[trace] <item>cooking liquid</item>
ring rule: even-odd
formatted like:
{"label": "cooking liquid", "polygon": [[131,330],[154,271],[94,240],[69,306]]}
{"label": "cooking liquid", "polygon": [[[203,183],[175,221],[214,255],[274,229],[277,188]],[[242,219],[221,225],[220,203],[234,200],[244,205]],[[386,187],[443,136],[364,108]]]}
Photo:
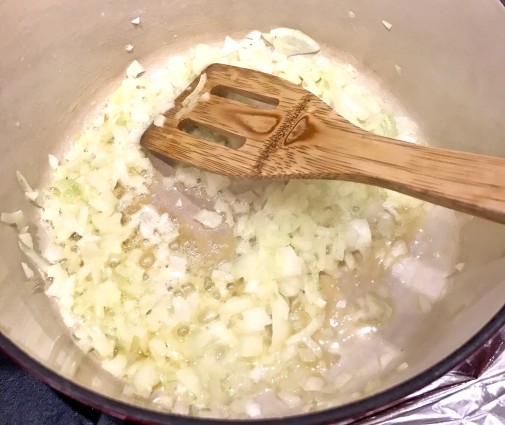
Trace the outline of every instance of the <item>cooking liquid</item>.
{"label": "cooking liquid", "polygon": [[[243,405],[233,409],[233,401],[243,393],[261,405],[261,415],[265,417],[315,410],[350,401],[376,391],[382,385],[376,377],[394,373],[405,366],[400,341],[394,337],[395,328],[406,326],[405,316],[415,324],[442,293],[445,278],[452,270],[454,262],[451,249],[444,249],[447,241],[453,242],[457,231],[456,220],[443,209],[435,208],[425,217],[413,208],[411,219],[405,219],[410,210],[398,211],[404,218],[399,225],[392,217],[372,224],[372,234],[382,234],[372,245],[369,253],[351,252],[333,276],[319,273],[319,288],[326,302],[324,321],[313,335],[297,344],[295,358],[276,360],[279,365],[294,364],[278,373],[278,367],[242,359],[232,362],[233,374],[225,383],[211,366],[231,357],[229,347],[218,345],[202,349],[199,359],[210,378],[211,392],[225,407],[223,416],[244,417]],[[215,199],[207,196],[201,184],[189,190],[181,184],[165,185],[164,178],[173,178],[175,168],[151,156],[151,160],[158,171],[149,196],[140,200],[126,215],[133,213],[144,203],[152,203],[160,213],[167,212],[178,226],[179,236],[171,245],[172,251],[179,252],[188,260],[189,275],[201,278],[201,287],[189,281],[176,288],[166,288],[185,297],[197,290],[213,290],[205,279],[219,265],[235,258],[238,242],[231,227],[224,223],[214,229],[206,228],[192,218],[203,208],[213,209]],[[203,342],[187,323],[183,323],[174,328],[160,328],[156,334],[172,351],[166,358],[168,371],[164,369],[151,397],[164,408],[173,410],[175,405],[163,401],[165,396],[175,394],[178,387],[171,362],[188,365],[184,358],[194,359],[195,352]],[[130,366],[151,356],[147,343],[135,337],[132,346],[125,350],[117,344],[114,355],[125,352]],[[310,321],[310,317],[296,298],[288,298],[289,304],[289,320],[295,332],[303,329]],[[146,253],[139,258],[145,268],[145,284],[149,286],[151,262],[157,248],[138,238],[124,249],[146,248]],[[304,389],[299,397],[304,400],[295,405],[280,400],[280,394],[300,394],[300,386],[313,375],[326,377],[327,382],[310,381],[318,390]],[[385,268],[384,262],[396,239],[399,235],[410,249]],[[252,187],[259,193],[270,183],[235,180],[230,189],[238,194],[244,194]],[[227,285],[224,292],[216,293],[216,300],[230,299],[241,294],[243,282],[237,281]],[[192,405],[191,395],[185,394],[180,399],[191,406],[187,413],[202,416],[217,414],[204,406]],[[421,270],[431,270],[428,280],[408,273],[413,267],[430,264]],[[205,326],[213,320],[212,312],[204,312],[195,320]],[[444,232],[432,225],[440,214],[445,215]],[[403,111],[387,95],[389,109],[400,116]],[[257,381],[244,383],[242,378],[252,372],[261,374]],[[163,294],[157,301],[169,308],[174,299]],[[266,343],[270,342],[272,329],[271,325],[265,327]],[[361,73],[357,80],[366,87],[368,79]],[[377,247],[384,250],[376,259],[370,252],[377,253]],[[431,264],[426,258],[433,259],[433,252],[440,254]],[[352,213],[358,218],[364,213],[358,209]],[[140,313],[147,315],[151,314],[150,306]],[[89,311],[82,316],[92,322]],[[423,302],[419,305],[419,294],[423,294]],[[192,360],[190,367],[199,366]],[[143,299],[136,302],[141,307]]]}
{"label": "cooking liquid", "polygon": [[[299,369],[300,379],[306,378],[307,371],[326,374],[342,384],[343,392],[337,397],[340,402],[345,402],[374,392],[380,385],[380,381],[372,377],[388,366],[392,374],[398,366],[404,367],[400,347],[393,346],[383,337],[398,318],[397,313],[399,300],[394,296],[394,289],[391,285],[391,268],[384,269],[383,259],[367,256],[355,251],[356,268],[351,269],[343,262],[338,279],[321,272],[319,279],[321,293],[327,302],[325,318],[321,328],[311,337],[322,349],[318,357],[308,348],[300,345],[299,352],[303,352],[304,364]],[[166,212],[177,220],[180,235],[177,241],[180,251],[189,259],[189,271],[191,275],[208,277],[213,269],[224,261],[232,261],[236,255],[235,250],[237,242],[231,227],[224,222],[215,229],[206,228],[192,218],[203,208],[212,209],[215,199],[207,196],[202,186],[189,189],[180,184],[167,189],[162,178],[173,176],[174,168],[182,165],[166,162],[151,156],[153,162],[160,173],[152,188],[154,205],[162,212]],[[426,217],[413,214],[413,219],[402,222],[406,228],[396,228],[393,233],[399,234],[408,246],[415,248],[425,236],[421,227]],[[293,379],[291,375],[272,377],[272,388],[258,396],[267,398],[270,407],[263,406],[264,415],[277,415],[279,410],[289,413],[284,406],[275,401],[272,394],[276,387],[285,390]],[[290,318],[296,331],[303,329],[311,319],[296,301],[290,305]],[[266,188],[268,182],[249,181],[242,179],[231,179],[238,193],[245,193],[253,188],[258,192],[260,187]],[[336,396],[330,389],[327,395],[318,396],[314,406],[334,402]],[[372,314],[364,314],[370,301],[378,309]],[[390,249],[395,236],[383,248]],[[384,244],[382,239],[372,244]],[[407,210],[399,213],[409,214]],[[359,216],[359,207],[355,212]],[[408,253],[400,258],[408,257]],[[371,251],[376,252],[376,246]]]}

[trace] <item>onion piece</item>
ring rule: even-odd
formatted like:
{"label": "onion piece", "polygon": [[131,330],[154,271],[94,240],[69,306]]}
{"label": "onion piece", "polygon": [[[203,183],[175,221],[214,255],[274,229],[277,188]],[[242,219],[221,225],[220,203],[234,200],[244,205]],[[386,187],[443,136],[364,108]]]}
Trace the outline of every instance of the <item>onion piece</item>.
{"label": "onion piece", "polygon": [[186,113],[191,110],[198,100],[201,92],[206,82],[207,77],[205,73],[201,74],[201,75],[198,83],[194,90],[183,100],[182,105],[180,109],[176,114],[174,119],[179,119]]}
{"label": "onion piece", "polygon": [[298,30],[287,28],[277,28],[270,31],[270,34],[273,38],[271,42],[277,52],[284,54],[288,56],[302,54],[315,53],[320,50],[320,46],[312,39],[305,34]]}
{"label": "onion piece", "polygon": [[56,158],[57,157],[49,153],[48,158],[50,166],[53,171],[56,170],[59,165],[59,160]]}
{"label": "onion piece", "polygon": [[389,22],[385,20],[382,20],[382,23],[385,28],[389,31],[391,31],[392,27],[392,24]]}
{"label": "onion piece", "polygon": [[136,60],[134,60],[128,67],[126,71],[126,76],[129,78],[136,78],[143,74],[145,71],[144,67]]}
{"label": "onion piece", "polygon": [[19,240],[30,249],[33,249],[34,245],[33,246],[33,241],[32,236],[28,233],[19,233],[18,236]]}
{"label": "onion piece", "polygon": [[221,225],[223,218],[220,214],[216,212],[203,209],[198,212],[194,217],[195,220],[199,222],[204,226],[213,229]]}
{"label": "onion piece", "polygon": [[19,184],[21,188],[24,193],[29,192],[34,192],[34,191],[27,181],[25,177],[18,171],[16,171],[16,176]]}
{"label": "onion piece", "polygon": [[0,216],[0,221],[6,224],[15,226],[19,229],[21,229],[25,223],[26,222],[24,214],[21,210],[18,210],[11,213],[1,213]]}
{"label": "onion piece", "polygon": [[[311,409],[310,398],[328,408],[327,394],[345,394],[354,378],[337,367],[341,357],[345,362],[347,343],[336,333],[342,330],[374,337],[375,326],[363,325],[362,321],[385,322],[391,313],[387,293],[380,292],[362,299],[359,306],[339,297],[328,304],[336,308],[335,329],[326,324],[326,290],[337,291],[343,271],[377,256],[384,266],[405,254],[404,225],[424,212],[422,205],[380,189],[347,182],[319,182],[309,181],[267,182],[247,191],[243,183],[188,167],[168,167],[160,185],[171,194],[179,190],[167,208],[174,218],[152,206],[151,185],[158,180],[152,165],[139,146],[140,136],[150,124],[163,125],[165,111],[201,70],[211,62],[228,63],[274,73],[302,85],[362,127],[384,134],[415,139],[415,130],[382,109],[382,101],[358,83],[356,69],[318,55],[302,56],[320,50],[316,42],[295,30],[281,28],[264,35],[255,30],[238,42],[228,37],[221,49],[200,44],[187,55],[170,58],[165,66],[147,75],[136,60],[127,70],[127,77],[108,99],[103,111],[71,146],[61,163],[49,156],[53,177],[48,190],[39,198],[45,208],[40,212],[51,241],[42,255],[31,260],[52,283],[45,293],[56,300],[66,324],[72,327],[82,349],[96,351],[113,374],[132,383],[131,393],[155,399],[172,411],[225,418],[266,416]],[[211,95],[204,91],[205,75],[183,102],[183,113]],[[202,203],[190,215],[189,232],[181,216],[182,208],[194,201]],[[225,255],[214,265],[198,245],[209,245],[211,254],[224,247]],[[29,257],[35,254],[26,228],[19,242]],[[381,350],[373,365],[392,364],[387,351]],[[257,389],[275,380],[274,390],[257,395]],[[232,228],[233,238],[229,238],[223,220]],[[320,337],[332,342],[327,346],[320,342]],[[23,189],[35,199],[35,191]],[[191,215],[206,229],[191,221]]]}
{"label": "onion piece", "polygon": [[21,265],[24,273],[27,279],[33,279],[35,275],[34,272],[26,263],[22,262]]}
{"label": "onion piece", "polygon": [[153,124],[158,127],[163,127],[164,123],[166,119],[166,118],[164,115],[160,114],[154,118]]}
{"label": "onion piece", "polygon": [[41,275],[44,275],[45,270],[51,264],[46,260],[32,248],[26,245],[21,241],[19,241],[19,246],[21,250],[27,257],[36,268],[37,268]]}

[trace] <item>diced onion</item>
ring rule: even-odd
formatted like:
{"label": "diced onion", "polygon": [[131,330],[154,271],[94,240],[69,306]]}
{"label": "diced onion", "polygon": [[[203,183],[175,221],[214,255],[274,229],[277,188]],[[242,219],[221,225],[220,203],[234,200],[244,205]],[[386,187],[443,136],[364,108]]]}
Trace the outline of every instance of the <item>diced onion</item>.
{"label": "diced onion", "polygon": [[132,78],[136,78],[138,77],[145,72],[145,70],[141,64],[137,61],[135,59],[128,67],[126,71],[126,73],[127,77]]}
{"label": "diced onion", "polygon": [[19,229],[22,227],[25,222],[25,218],[24,213],[20,210],[18,210],[11,213],[1,213],[0,216],[0,221],[9,225],[14,225]]}
{"label": "diced onion", "polygon": [[382,23],[385,28],[389,31],[392,29],[392,24],[389,22],[385,20],[382,20]]}
{"label": "diced onion", "polygon": [[24,273],[27,279],[32,279],[35,275],[33,271],[26,263],[22,262],[21,265]]}
{"label": "diced onion", "polygon": [[[60,160],[49,154],[52,176],[46,189],[34,191],[20,172],[16,175],[26,197],[44,207],[39,211],[49,240],[41,255],[36,252],[22,212],[2,213],[2,222],[17,226],[20,247],[35,270],[21,263],[28,280],[37,272],[47,280],[46,294],[56,301],[65,324],[71,328],[82,350],[97,352],[105,369],[128,382],[130,394],[157,400],[160,406],[180,414],[194,414],[220,418],[253,418],[302,412],[350,400],[358,372],[343,372],[342,365],[355,360],[348,340],[375,337],[375,330],[389,321],[393,311],[386,290],[377,289],[353,300],[340,293],[341,276],[369,263],[405,280],[405,285],[420,293],[419,280],[405,272],[410,248],[405,240],[409,224],[424,214],[424,203],[386,190],[348,182],[304,180],[262,182],[254,185],[178,164],[174,166],[163,165],[167,175],[161,177],[140,147],[140,137],[151,124],[163,127],[166,111],[174,106],[174,99],[211,63],[226,63],[276,74],[316,94],[347,119],[377,134],[416,141],[416,128],[408,119],[398,119],[383,107],[383,102],[359,82],[355,68],[319,55],[320,45],[297,29],[278,28],[266,33],[254,30],[240,41],[227,37],[222,47],[199,44],[185,55],[170,57],[160,69],[148,74],[137,60],[128,65],[126,78],[108,98],[102,112],[92,120]],[[398,352],[384,343],[377,345],[372,362],[364,361],[367,367],[385,368],[401,361]],[[204,73],[193,91],[187,95],[177,116],[210,99]],[[437,295],[424,288],[427,296],[418,298],[420,310],[429,309]],[[215,137],[201,130],[194,137]],[[132,24],[140,25],[140,18],[133,18]],[[223,137],[216,142],[232,144]]]}
{"label": "diced onion", "polygon": [[199,222],[206,227],[211,228],[215,228],[221,225],[223,219],[220,214],[216,212],[203,209],[197,213],[194,217],[195,220]]}

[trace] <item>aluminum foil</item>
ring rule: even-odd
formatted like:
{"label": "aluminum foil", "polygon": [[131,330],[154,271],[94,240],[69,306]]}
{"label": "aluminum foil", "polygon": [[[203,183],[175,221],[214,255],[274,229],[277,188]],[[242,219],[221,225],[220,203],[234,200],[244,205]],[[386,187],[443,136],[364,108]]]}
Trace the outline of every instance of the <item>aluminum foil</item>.
{"label": "aluminum foil", "polygon": [[352,422],[354,424],[367,424],[396,425],[400,424],[419,425],[435,424],[454,425],[458,424],[473,425],[505,425],[505,327],[467,360],[454,370],[430,385],[402,400],[399,404],[382,412],[375,414],[371,417]]}

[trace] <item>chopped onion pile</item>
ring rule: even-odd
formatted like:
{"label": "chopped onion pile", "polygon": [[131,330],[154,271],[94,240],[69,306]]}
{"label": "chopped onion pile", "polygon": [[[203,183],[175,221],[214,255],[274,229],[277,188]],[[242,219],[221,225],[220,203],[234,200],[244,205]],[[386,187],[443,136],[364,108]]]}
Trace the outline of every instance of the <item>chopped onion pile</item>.
{"label": "chopped onion pile", "polygon": [[[150,74],[135,60],[127,70],[127,77],[108,99],[103,110],[69,148],[61,162],[51,155],[52,181],[42,193],[32,190],[24,178],[19,178],[28,197],[41,205],[41,219],[50,240],[39,256],[25,230],[20,236],[20,246],[50,283],[46,293],[57,301],[63,318],[84,350],[98,352],[107,371],[130,382],[135,393],[150,398],[175,413],[228,418],[271,416],[317,410],[373,392],[373,384],[358,386],[356,376],[367,377],[371,369],[358,372],[342,366],[355,361],[355,344],[389,321],[394,311],[386,288],[380,286],[354,298],[346,295],[341,283],[355,272],[368,267],[379,273],[408,253],[407,237],[427,207],[420,201],[379,188],[346,182],[309,180],[250,185],[180,165],[161,178],[139,146],[140,136],[152,122],[163,126],[162,113],[173,105],[173,100],[209,63],[222,62],[272,73],[307,88],[356,125],[379,134],[411,141],[416,134],[409,120],[395,118],[367,88],[357,82],[357,72],[351,65],[338,63],[318,53],[319,45],[301,32],[282,28],[263,34],[255,30],[239,42],[227,37],[222,48],[199,44],[186,55],[170,57],[164,65]],[[183,247],[189,236],[184,224],[172,214],[156,206],[152,187],[162,181],[165,190],[198,193],[206,206],[187,219],[197,231],[214,232],[231,227],[235,254],[207,268],[192,260],[195,253]],[[380,344],[375,355],[377,369],[401,364],[397,348]],[[19,212],[2,215],[2,221],[19,226],[23,218]],[[32,269],[24,265],[26,276],[33,276]],[[174,207],[183,206],[180,198]]]}

